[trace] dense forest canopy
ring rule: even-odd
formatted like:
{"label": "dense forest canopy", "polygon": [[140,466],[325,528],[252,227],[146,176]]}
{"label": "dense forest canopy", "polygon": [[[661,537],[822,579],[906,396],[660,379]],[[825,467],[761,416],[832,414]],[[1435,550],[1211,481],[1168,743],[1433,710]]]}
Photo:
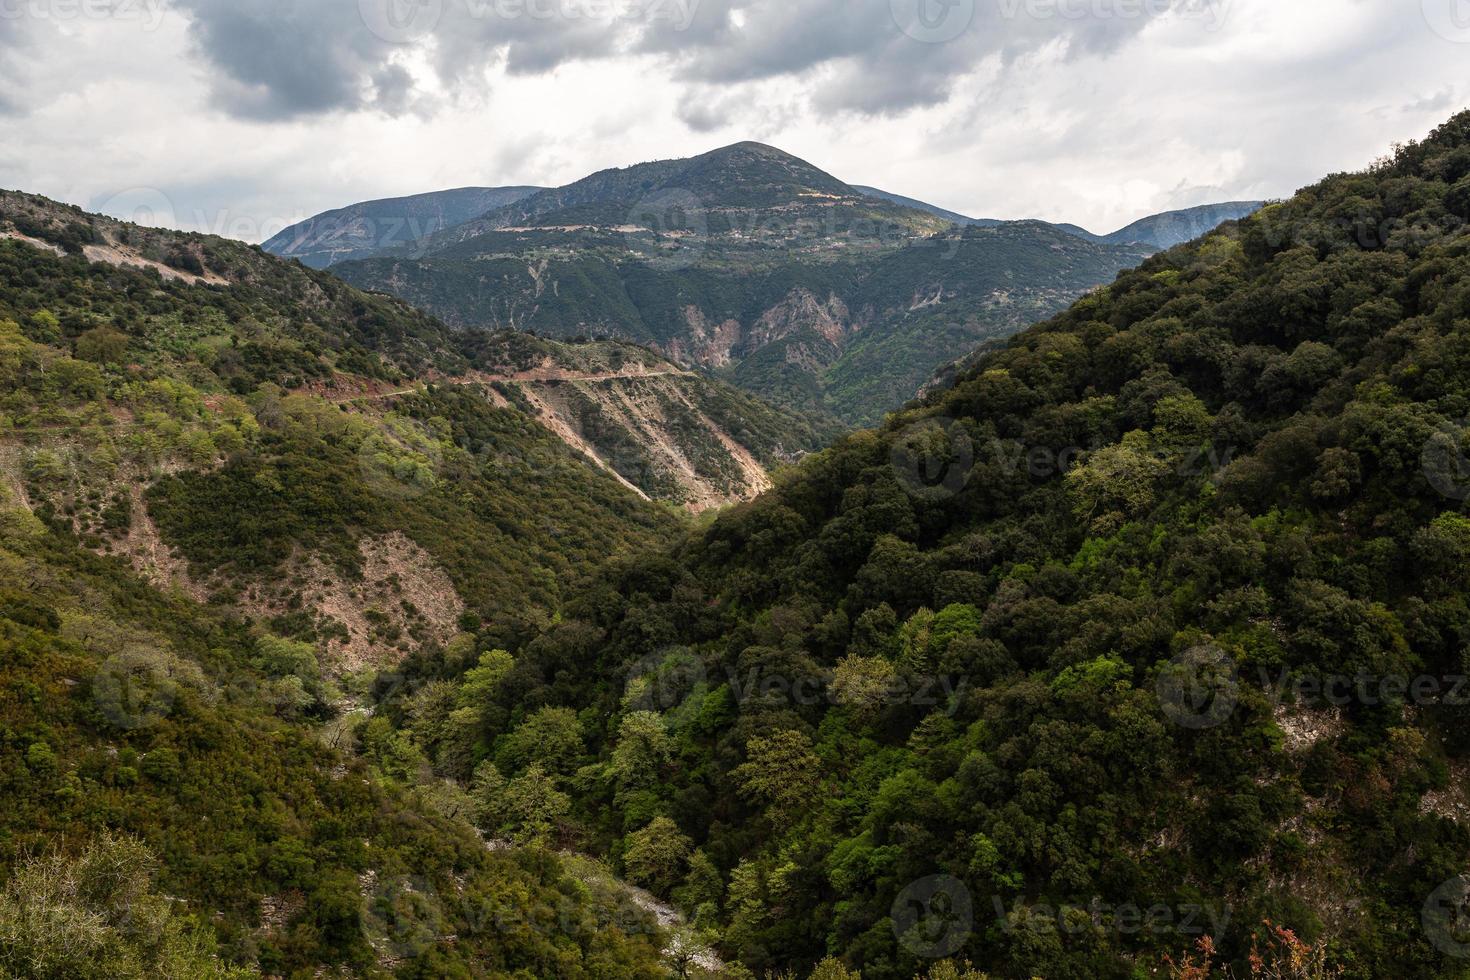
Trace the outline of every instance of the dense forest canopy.
{"label": "dense forest canopy", "polygon": [[[625,874],[672,898],[733,958],[753,969],[860,969],[865,979],[912,976],[937,957],[967,957],[1002,976],[1125,977],[1178,970],[1302,959],[1351,977],[1463,976],[1466,948],[1451,912],[1470,851],[1465,814],[1467,697],[1470,446],[1470,113],[1361,173],[1336,175],[1265,211],[1153,258],[980,360],[950,391],[806,461],[758,501],[733,509],[668,552],[631,560],[573,603],[562,621],[516,650],[475,731],[446,732],[435,715],[394,709],[406,738],[493,801],[514,787],[557,795],[562,839],[604,851]],[[491,815],[488,830],[514,834],[526,826],[511,807]]]}

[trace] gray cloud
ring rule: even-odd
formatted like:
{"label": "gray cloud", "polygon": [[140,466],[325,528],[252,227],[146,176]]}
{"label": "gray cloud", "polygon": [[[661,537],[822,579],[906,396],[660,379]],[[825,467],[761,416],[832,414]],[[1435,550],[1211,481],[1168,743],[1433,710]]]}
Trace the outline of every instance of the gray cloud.
{"label": "gray cloud", "polygon": [[20,114],[22,106],[21,98],[24,92],[24,81],[26,74],[20,63],[25,48],[29,46],[30,38],[25,30],[26,24],[17,18],[0,16],[0,115]]}
{"label": "gray cloud", "polygon": [[211,80],[216,103],[231,114],[250,119],[273,119],[373,106],[389,111],[402,106],[405,94],[386,72],[390,45],[368,32],[355,4],[336,2],[277,2],[254,6],[231,0],[177,0],[176,6],[191,19],[191,38],[199,54],[217,70]]}
{"label": "gray cloud", "polygon": [[[822,0],[785,0],[779,5],[760,0],[704,0],[690,30],[680,31],[667,24],[653,26],[640,37],[639,50],[662,52],[677,61],[683,78],[710,83],[732,83],[832,69],[809,88],[813,104],[819,110],[887,114],[947,101],[957,80],[991,55],[1009,63],[1055,44],[1066,59],[1108,53],[1141,31],[1163,6],[1160,2],[1134,5],[1107,0],[952,0],[931,8],[937,19],[918,20],[918,6],[936,0],[852,0],[843,4]],[[1093,12],[1075,17],[1077,9]]]}
{"label": "gray cloud", "polygon": [[1439,112],[1451,110],[1458,105],[1454,86],[1447,86],[1432,95],[1422,97],[1402,107],[1401,111],[1410,113]]}
{"label": "gray cloud", "polygon": [[[500,65],[511,75],[542,75],[566,63],[638,54],[655,55],[669,62],[679,80],[724,87],[773,78],[810,76],[809,99],[818,110],[887,114],[946,101],[957,79],[991,55],[1007,63],[1052,46],[1069,58],[1108,53],[1143,29],[1165,0],[1137,4],[1137,15],[1125,0],[952,0],[937,28],[903,12],[905,3],[931,3],[935,0],[471,0],[363,0],[359,3],[286,0],[255,7],[235,0],[175,0],[176,8],[188,14],[196,50],[211,66],[216,104],[238,117],[268,119],[365,109],[400,115],[417,104],[412,78],[400,64],[404,55],[424,55],[450,93],[482,83],[487,70]],[[712,113],[692,108],[686,114],[695,130],[717,126]],[[1076,17],[1077,3],[1093,13]]]}
{"label": "gray cloud", "polygon": [[187,16],[196,53],[213,69],[211,81],[215,103],[234,116],[264,120],[368,109],[396,116],[422,104],[412,76],[403,65],[404,57],[424,55],[451,94],[464,87],[482,84],[487,69],[500,65],[514,75],[540,75],[568,62],[612,56],[628,46],[627,38],[642,26],[639,20],[598,15],[600,0],[284,0],[254,6],[233,0],[174,0],[175,8]]}
{"label": "gray cloud", "polygon": [[735,115],[735,106],[704,91],[688,92],[680,98],[676,111],[678,118],[694,132],[707,133],[723,128],[730,124]]}
{"label": "gray cloud", "polygon": [[944,43],[925,43],[900,29],[889,0],[663,0],[664,17],[562,17],[548,0],[407,0],[408,19],[369,26],[358,0],[169,0],[163,21],[0,17],[0,131],[0,183],[88,206],[109,202],[123,187],[159,188],[173,199],[180,224],[257,241],[284,221],[359,200],[469,184],[565,183],[607,166],[693,154],[743,138],[778,145],[842,177],[989,217],[1040,217],[1111,229],[1152,212],[1204,200],[1280,196],[1331,171],[1364,166],[1394,142],[1420,137],[1470,96],[1462,77],[1466,47],[1430,28],[1420,9],[1360,0],[1232,0],[1220,29],[1178,14],[1107,17],[1108,5],[1140,0],[1054,0],[1099,16],[1044,17],[1052,0],[976,0],[975,17]]}

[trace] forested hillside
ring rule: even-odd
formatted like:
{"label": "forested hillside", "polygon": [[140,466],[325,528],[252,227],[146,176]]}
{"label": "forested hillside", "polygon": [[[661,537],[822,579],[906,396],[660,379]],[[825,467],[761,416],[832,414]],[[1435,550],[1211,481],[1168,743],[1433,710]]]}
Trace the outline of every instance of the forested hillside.
{"label": "forested hillside", "polygon": [[[371,709],[385,694],[407,695],[400,664],[415,657],[493,687],[508,668],[507,646],[555,622],[566,601],[608,557],[650,549],[684,524],[673,508],[648,501],[512,400],[542,384],[599,384],[612,390],[670,367],[648,351],[615,344],[562,345],[530,337],[459,334],[397,302],[227,240],[137,228],[25,195],[0,196],[0,796],[0,870],[0,975],[57,977],[191,976],[661,976],[662,929],[601,866],[534,847],[492,851],[473,826],[479,808]],[[788,438],[773,410],[723,386],[679,375],[677,395],[774,455]],[[477,726],[480,699],[467,694],[457,725]]]}
{"label": "forested hillside", "polygon": [[632,558],[569,604],[561,621],[516,648],[504,682],[482,696],[480,726],[447,731],[448,707],[480,686],[425,664],[419,678],[443,685],[439,709],[394,708],[405,738],[485,801],[487,832],[527,834],[517,794],[539,785],[568,815],[555,834],[606,854],[618,870],[683,907],[724,955],[755,970],[786,969],[828,977],[909,978],[941,957],[967,958],[1000,977],[1260,976],[1465,977],[1463,902],[1470,835],[1466,688],[1470,366],[1470,112],[1362,173],[1333,176],[1280,204],[1158,256],[982,358],[952,389],[801,464],[758,501],[732,509],[667,553]]}
{"label": "forested hillside", "polygon": [[413,756],[392,755],[382,731],[350,713],[329,724],[343,693],[310,646],[148,586],[120,560],[95,557],[65,527],[36,518],[7,489],[0,500],[0,651],[0,867],[15,875],[0,898],[0,972],[7,976],[108,978],[154,976],[307,976],[326,965],[356,976],[601,976],[661,977],[653,921],[611,890],[576,880],[549,854],[488,852],[467,821],[465,804],[414,768]]}

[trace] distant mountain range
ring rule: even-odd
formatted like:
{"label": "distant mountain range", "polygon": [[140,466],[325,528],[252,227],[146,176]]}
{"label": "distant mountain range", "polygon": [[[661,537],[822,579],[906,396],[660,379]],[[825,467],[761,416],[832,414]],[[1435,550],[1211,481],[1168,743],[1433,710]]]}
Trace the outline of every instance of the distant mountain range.
{"label": "distant mountain range", "polygon": [[1238,220],[1254,213],[1265,205],[1264,200],[1210,204],[1148,216],[1108,235],[1094,236],[1079,228],[1073,231],[1096,241],[1116,244],[1139,243],[1153,246],[1161,250],[1191,241],[1213,230],[1226,221]]}
{"label": "distant mountain range", "polygon": [[[1047,222],[972,218],[876,188],[852,185],[774,147],[747,141],[694,157],[600,171],[564,187],[461,190],[354,206],[312,219],[264,244],[269,252],[331,262],[332,272],[359,287],[398,296],[456,326],[527,330],[553,337],[604,335],[644,344],[684,367],[705,369],[773,401],[854,425],[872,423],[912,398],[939,368],[1052,313],[1156,251],[1255,209],[1255,204],[1216,205],[1151,217],[1106,236]],[[501,202],[472,215],[477,194],[499,196]],[[370,233],[391,228],[397,233],[373,243]]]}
{"label": "distant mountain range", "polygon": [[[1214,229],[1224,222],[1247,217],[1265,205],[1264,201],[1242,201],[1204,205],[1152,215],[1138,220],[1111,234],[1096,235],[1076,225],[1064,223],[1051,225],[1070,234],[1098,243],[1149,245],[1162,250],[1190,241]],[[1006,223],[998,219],[969,217],[937,206],[870,187],[854,185],[856,189],[875,198],[923,210],[963,226],[991,227]]]}
{"label": "distant mountain range", "polygon": [[408,245],[436,232],[459,225],[487,212],[541,190],[535,187],[469,187],[359,203],[323,213],[285,229],[264,243],[264,250],[285,258],[297,258],[309,267],[321,269],[338,262],[367,257],[386,248]]}

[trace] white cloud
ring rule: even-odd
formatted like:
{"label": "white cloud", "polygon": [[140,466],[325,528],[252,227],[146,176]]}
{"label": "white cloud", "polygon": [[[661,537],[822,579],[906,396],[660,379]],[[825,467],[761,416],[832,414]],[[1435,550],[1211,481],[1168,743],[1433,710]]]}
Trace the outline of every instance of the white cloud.
{"label": "white cloud", "polygon": [[[628,18],[629,0],[522,0],[553,16],[475,16],[476,5],[520,0],[421,0],[444,5],[433,30],[394,44],[366,29],[357,0],[174,0],[170,6],[156,19],[0,18],[0,132],[0,183],[96,207],[129,188],[155,188],[171,199],[179,223],[260,240],[282,223],[356,200],[472,184],[561,184],[606,167],[690,154],[748,137],[774,143],[854,183],[870,184],[980,217],[1044,217],[1108,231],[1153,211],[1216,200],[1286,195],[1328,172],[1364,166],[1393,143],[1421,136],[1470,99],[1463,69],[1470,46],[1433,31],[1416,4],[1380,0],[1177,0],[1145,17],[1120,15],[1164,0],[976,0],[969,28],[947,43],[924,43],[899,29],[890,0],[666,0],[669,19]],[[586,3],[595,16],[564,17],[556,3]]]}

